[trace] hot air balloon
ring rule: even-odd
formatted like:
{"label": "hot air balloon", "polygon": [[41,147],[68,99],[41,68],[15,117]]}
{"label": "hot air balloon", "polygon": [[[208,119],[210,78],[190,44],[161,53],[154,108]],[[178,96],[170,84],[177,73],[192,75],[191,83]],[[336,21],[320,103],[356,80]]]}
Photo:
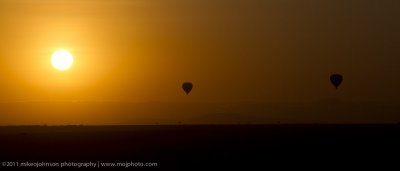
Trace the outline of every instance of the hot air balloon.
{"label": "hot air balloon", "polygon": [[332,74],[330,77],[331,84],[332,83],[335,87],[337,90],[338,88],[342,82],[343,80],[343,76],[340,74]]}
{"label": "hot air balloon", "polygon": [[182,85],[182,87],[186,94],[188,95],[191,91],[193,87],[193,84],[190,82],[184,82]]}

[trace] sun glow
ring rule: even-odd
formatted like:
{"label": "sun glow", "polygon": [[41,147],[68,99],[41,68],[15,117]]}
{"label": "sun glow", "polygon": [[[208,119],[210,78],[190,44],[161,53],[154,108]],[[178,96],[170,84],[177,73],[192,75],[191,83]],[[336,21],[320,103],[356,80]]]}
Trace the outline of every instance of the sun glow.
{"label": "sun glow", "polygon": [[51,61],[52,64],[55,69],[63,71],[68,69],[72,66],[73,62],[73,58],[72,54],[68,51],[64,50],[59,50],[55,52],[54,52],[52,56]]}

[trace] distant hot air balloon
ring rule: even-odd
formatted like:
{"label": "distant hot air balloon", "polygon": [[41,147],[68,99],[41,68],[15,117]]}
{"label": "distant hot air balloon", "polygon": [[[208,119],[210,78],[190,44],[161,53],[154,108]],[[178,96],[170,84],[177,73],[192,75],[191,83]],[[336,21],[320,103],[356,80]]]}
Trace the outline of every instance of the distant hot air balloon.
{"label": "distant hot air balloon", "polygon": [[342,82],[343,80],[343,76],[340,74],[332,74],[330,77],[331,84],[332,83],[335,87],[337,90],[338,88]]}
{"label": "distant hot air balloon", "polygon": [[190,82],[184,82],[182,85],[182,87],[186,94],[188,95],[191,91],[193,87],[193,84]]}

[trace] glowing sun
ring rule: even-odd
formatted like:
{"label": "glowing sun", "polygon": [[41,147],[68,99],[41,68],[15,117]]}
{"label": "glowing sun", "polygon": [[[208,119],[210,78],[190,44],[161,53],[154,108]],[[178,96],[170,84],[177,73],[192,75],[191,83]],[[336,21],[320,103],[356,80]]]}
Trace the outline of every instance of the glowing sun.
{"label": "glowing sun", "polygon": [[59,50],[54,52],[51,58],[51,62],[53,66],[55,69],[63,71],[68,69],[72,66],[73,62],[73,58],[72,54],[68,51],[64,50]]}

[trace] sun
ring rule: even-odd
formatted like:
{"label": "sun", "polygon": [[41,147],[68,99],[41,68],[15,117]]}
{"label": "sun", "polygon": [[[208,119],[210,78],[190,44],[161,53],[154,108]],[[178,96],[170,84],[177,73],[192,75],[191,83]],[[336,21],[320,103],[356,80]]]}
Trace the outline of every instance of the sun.
{"label": "sun", "polygon": [[73,57],[71,53],[69,51],[65,50],[58,50],[54,52],[51,58],[51,62],[54,68],[58,70],[63,71],[68,69],[72,66],[73,62]]}

